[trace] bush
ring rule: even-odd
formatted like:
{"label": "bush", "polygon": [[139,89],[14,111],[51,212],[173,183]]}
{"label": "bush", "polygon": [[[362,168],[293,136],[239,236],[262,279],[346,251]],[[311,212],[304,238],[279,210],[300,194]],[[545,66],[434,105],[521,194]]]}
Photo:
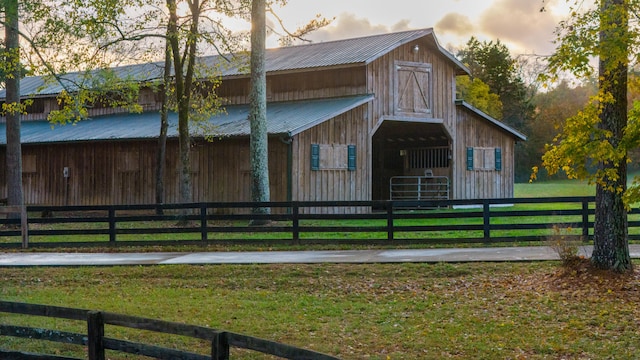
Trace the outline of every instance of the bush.
{"label": "bush", "polygon": [[583,240],[581,236],[571,235],[572,228],[568,227],[564,228],[555,225],[552,229],[553,233],[546,240],[547,245],[557,253],[564,266],[570,266],[583,259],[579,254],[580,247]]}

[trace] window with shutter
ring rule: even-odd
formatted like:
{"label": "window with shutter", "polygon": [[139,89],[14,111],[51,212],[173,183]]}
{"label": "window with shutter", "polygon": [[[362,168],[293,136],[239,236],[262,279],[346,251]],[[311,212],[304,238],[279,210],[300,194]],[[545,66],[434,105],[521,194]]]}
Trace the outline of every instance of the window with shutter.
{"label": "window with shutter", "polygon": [[357,170],[356,169],[356,146],[354,145],[348,145],[348,170],[353,171]]}
{"label": "window with shutter", "polygon": [[311,147],[311,170],[319,170],[320,166],[320,146],[317,144],[312,144]]}

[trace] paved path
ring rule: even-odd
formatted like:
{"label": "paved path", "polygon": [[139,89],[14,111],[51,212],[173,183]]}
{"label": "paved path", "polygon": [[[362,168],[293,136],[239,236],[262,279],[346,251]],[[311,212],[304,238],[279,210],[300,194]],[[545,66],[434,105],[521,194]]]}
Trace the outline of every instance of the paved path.
{"label": "paved path", "polygon": [[[275,251],[253,252],[200,252],[192,253],[170,252],[140,253],[36,253],[28,252],[0,253],[0,266],[100,266],[123,265],[180,264],[239,264],[308,263],[357,263],[452,262],[519,261],[558,260],[557,254],[548,247],[539,246],[537,247],[508,247],[486,248],[374,250],[310,251]],[[632,245],[630,249],[632,258],[640,258],[640,245]],[[588,246],[581,249],[584,254],[590,254],[592,250]]]}

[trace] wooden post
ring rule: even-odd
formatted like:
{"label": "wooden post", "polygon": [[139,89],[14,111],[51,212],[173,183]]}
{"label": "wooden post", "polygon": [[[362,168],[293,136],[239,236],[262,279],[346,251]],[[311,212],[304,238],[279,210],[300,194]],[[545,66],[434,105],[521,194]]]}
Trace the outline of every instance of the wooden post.
{"label": "wooden post", "polygon": [[291,212],[292,220],[292,240],[296,243],[298,243],[300,239],[299,216],[299,205],[297,202],[293,202],[291,207],[292,213]]}
{"label": "wooden post", "polygon": [[589,239],[589,208],[588,210],[589,203],[588,198],[583,198],[582,201],[582,235],[583,239],[581,240],[586,243]]}
{"label": "wooden post", "polygon": [[228,334],[225,332],[217,333],[212,341],[212,349],[211,356],[212,360],[229,360],[230,354],[230,350],[228,338]]}
{"label": "wooden post", "polygon": [[23,201],[23,203],[21,207],[21,222],[22,244],[22,248],[27,250],[28,246],[29,239],[28,230],[28,220],[27,215],[26,206]]}
{"label": "wooden post", "polygon": [[208,237],[207,230],[207,208],[206,204],[201,203],[200,206],[200,224],[201,240],[203,241],[207,241]]}
{"label": "wooden post", "polygon": [[387,201],[386,203],[387,217],[387,237],[390,241],[394,240],[394,232],[393,205],[393,201]]}
{"label": "wooden post", "polygon": [[111,206],[108,211],[109,225],[109,242],[115,242],[116,240],[116,226],[115,213],[115,209]]}
{"label": "wooden post", "polygon": [[105,349],[103,344],[104,330],[104,321],[102,313],[97,311],[91,311],[87,313],[88,335],[88,356],[89,360],[105,360]]}
{"label": "wooden post", "polygon": [[484,241],[488,243],[491,239],[490,230],[490,204],[488,199],[483,199],[483,233]]}

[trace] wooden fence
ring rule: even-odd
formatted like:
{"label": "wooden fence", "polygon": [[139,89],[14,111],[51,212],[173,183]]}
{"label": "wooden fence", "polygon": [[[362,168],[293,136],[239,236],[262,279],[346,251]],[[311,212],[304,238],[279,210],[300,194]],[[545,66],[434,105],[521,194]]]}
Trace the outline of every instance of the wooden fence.
{"label": "wooden fence", "polygon": [[[206,360],[223,360],[230,359],[230,348],[240,348],[288,359],[329,360],[338,358],[320,353],[254,337],[204,327],[144,318],[113,313],[33,304],[0,301],[0,312],[81,321],[86,323],[87,334],[30,327],[0,324],[0,336],[6,336],[48,341],[77,345],[87,348],[88,360],[105,360],[105,350],[109,350],[161,359]],[[144,330],[199,339],[210,344],[210,355],[204,355],[191,352],[107,337],[105,333],[105,324],[140,330]],[[0,344],[0,358],[6,360],[44,359],[57,360],[76,360],[80,358],[43,354],[39,354],[3,349]]]}
{"label": "wooden fence", "polygon": [[[586,241],[592,237],[594,197],[555,197],[551,198],[524,198],[460,200],[400,201],[228,203],[203,203],[155,205],[67,206],[27,206],[29,246],[37,247],[139,245],[236,244],[433,244],[451,243],[538,241],[548,238],[558,228],[568,237],[579,237]],[[0,248],[25,247],[26,243],[17,241],[22,232],[16,228],[21,219],[0,219]],[[630,239],[640,239],[640,211],[634,208],[629,217]],[[252,215],[249,210],[256,207],[271,208],[272,214]],[[266,226],[252,226],[251,221],[267,220],[271,223]]]}

